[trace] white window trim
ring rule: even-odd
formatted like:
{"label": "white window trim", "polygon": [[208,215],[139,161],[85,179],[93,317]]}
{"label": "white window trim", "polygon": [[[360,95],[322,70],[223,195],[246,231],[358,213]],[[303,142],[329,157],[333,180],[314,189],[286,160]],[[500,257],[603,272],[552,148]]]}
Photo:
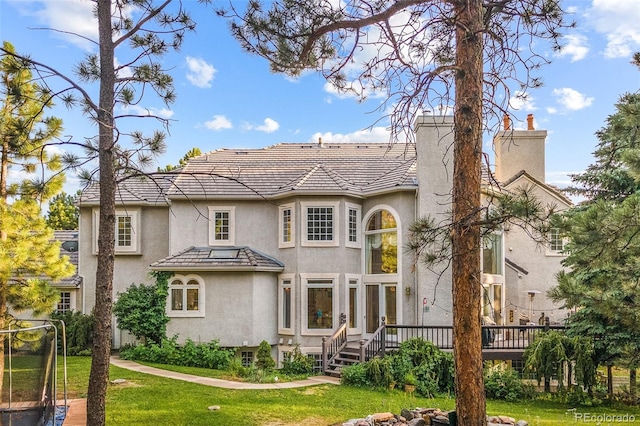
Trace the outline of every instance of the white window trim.
{"label": "white window trim", "polygon": [[[360,205],[349,203],[345,203],[345,246],[352,248],[362,248],[362,210]],[[349,241],[350,227],[349,228],[350,212],[352,209],[356,211],[356,241],[354,242]]]}
{"label": "white window trim", "polygon": [[[358,318],[357,321],[358,326],[354,328],[347,328],[347,334],[361,334],[362,324],[364,320],[363,311],[363,299],[362,294],[363,290],[362,279],[361,275],[351,274],[345,274],[345,290],[344,294],[345,308],[345,312],[347,316],[347,324],[349,324],[349,306],[350,288],[357,287],[356,308]],[[353,280],[357,281],[356,285],[350,285]]]}
{"label": "white window trim", "polygon": [[[208,226],[209,236],[209,246],[231,246],[235,245],[235,206],[208,206],[208,212],[209,222]],[[217,212],[229,212],[229,239],[225,240],[220,240],[215,238],[215,219],[214,214]]]}
{"label": "white window trim", "polygon": [[[295,298],[296,294],[295,287],[295,274],[283,274],[279,276],[278,295],[278,333],[285,335],[294,335],[294,327],[296,323],[296,305]],[[283,325],[283,306],[282,289],[283,291],[285,281],[289,281],[291,290],[291,327],[286,329]]]}
{"label": "white window trim", "polygon": [[[279,248],[288,248],[295,247],[296,236],[295,205],[294,203],[290,203],[279,206],[278,215],[278,234]],[[283,215],[285,210],[291,210],[291,241],[287,242],[283,241],[284,226],[283,221]]]}
{"label": "white window trim", "polygon": [[[140,210],[136,208],[131,209],[116,209],[115,214],[114,244],[114,250],[116,255],[136,254],[141,254],[141,241]],[[131,217],[132,238],[132,245],[129,247],[121,247],[117,245],[118,232],[117,227],[117,218],[122,216],[127,216]],[[93,209],[93,254],[98,254],[99,223],[99,218],[100,214],[99,209]]]}
{"label": "white window trim", "polygon": [[[184,275],[176,274],[169,279],[168,295],[166,303],[166,308],[167,316],[171,318],[183,318],[187,317],[191,318],[196,317],[205,317],[205,287],[203,279],[199,276],[191,274],[192,275]],[[189,311],[185,310],[175,311],[171,309],[171,282],[177,279],[181,280],[184,284],[188,282],[192,279],[196,280],[199,284],[198,293],[198,311]]]}
{"label": "white window trim", "polygon": [[550,234],[549,236],[549,240],[545,246],[546,248],[545,253],[547,256],[554,257],[566,257],[567,255],[564,251],[566,246],[568,242],[568,238],[563,238],[562,241],[562,245],[563,249],[561,250],[552,250],[551,247]]}
{"label": "white window trim", "polygon": [[[321,273],[316,274],[300,274],[302,294],[301,295],[301,326],[303,335],[318,336],[326,336],[328,330],[334,330],[339,322],[338,303],[339,296],[337,292],[338,286],[339,274]],[[308,321],[308,314],[307,310],[308,298],[308,294],[307,290],[309,287],[308,282],[314,280],[332,280],[332,324],[330,329],[310,329],[307,327]]]}
{"label": "white window trim", "polygon": [[[301,245],[307,247],[334,247],[339,246],[339,228],[338,224],[339,222],[339,202],[301,202],[301,220],[302,224],[301,239]],[[308,208],[321,208],[324,207],[330,207],[333,211],[333,239],[329,241],[321,241],[309,240],[307,239],[308,235]]]}

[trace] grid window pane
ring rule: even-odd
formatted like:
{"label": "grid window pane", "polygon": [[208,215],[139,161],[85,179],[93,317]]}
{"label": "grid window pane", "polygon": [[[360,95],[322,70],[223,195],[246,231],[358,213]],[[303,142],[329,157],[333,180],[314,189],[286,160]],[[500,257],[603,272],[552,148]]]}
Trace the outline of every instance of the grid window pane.
{"label": "grid window pane", "polygon": [[312,241],[333,241],[333,207],[311,207],[307,209],[307,240]]}
{"label": "grid window pane", "polygon": [[349,209],[348,218],[348,236],[349,242],[357,242],[357,209]]}
{"label": "grid window pane", "polygon": [[69,292],[60,292],[60,300],[58,304],[57,305],[57,310],[58,312],[63,313],[67,312],[71,310],[71,293]]}
{"label": "grid window pane", "polygon": [[131,247],[132,243],[132,222],[130,216],[117,216],[116,220],[117,222],[117,235],[116,239],[118,247]]}
{"label": "grid window pane", "polygon": [[230,213],[227,211],[218,211],[214,213],[214,230],[215,240],[229,240],[230,226]]}
{"label": "grid window pane", "polygon": [[191,311],[195,311],[198,310],[198,294],[199,292],[197,288],[188,288],[187,291],[187,295],[186,293],[187,298],[186,302],[187,310]]}
{"label": "grid window pane", "polygon": [[173,311],[192,312],[200,310],[200,283],[194,279],[189,279],[186,283],[180,278],[173,280],[170,285],[171,305],[171,310]]}
{"label": "grid window pane", "polygon": [[559,252],[564,250],[564,241],[560,234],[560,233],[559,229],[555,229],[555,228],[550,231],[549,236],[549,248],[551,251],[555,251]]}
{"label": "grid window pane", "polygon": [[282,242],[292,242],[292,213],[291,209],[286,209],[282,211]]}

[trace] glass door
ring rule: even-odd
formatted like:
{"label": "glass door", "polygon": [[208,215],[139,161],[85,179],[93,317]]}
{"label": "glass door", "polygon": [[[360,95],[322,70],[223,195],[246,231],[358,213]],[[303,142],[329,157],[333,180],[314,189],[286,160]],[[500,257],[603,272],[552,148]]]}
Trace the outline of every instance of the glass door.
{"label": "glass door", "polygon": [[380,322],[380,284],[366,284],[366,334],[374,333],[379,326]]}
{"label": "glass door", "polygon": [[398,317],[397,306],[397,287],[396,283],[376,283],[376,284],[366,284],[366,333],[370,334],[376,331],[380,324],[381,317],[384,316],[387,324],[397,324]]}

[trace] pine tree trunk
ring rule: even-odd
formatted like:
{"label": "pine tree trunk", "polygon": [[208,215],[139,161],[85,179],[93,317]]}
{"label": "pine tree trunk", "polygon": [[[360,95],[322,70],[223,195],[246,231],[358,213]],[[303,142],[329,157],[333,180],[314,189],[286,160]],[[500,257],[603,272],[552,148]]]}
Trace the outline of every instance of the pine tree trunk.
{"label": "pine tree trunk", "polygon": [[112,304],[115,233],[115,193],[116,181],[114,163],[114,128],[113,109],[115,77],[114,72],[114,48],[112,40],[111,15],[111,0],[97,0],[97,7],[100,47],[100,93],[98,118],[99,128],[100,206],[98,240],[98,252],[96,278],[96,299],[94,311],[94,338],[87,404],[87,424],[93,426],[103,426],[106,421],[106,395],[109,376],[109,363],[112,333],[111,327],[112,317]]}
{"label": "pine tree trunk", "polygon": [[455,100],[454,123],[455,128],[453,194],[452,269],[453,279],[453,329],[455,372],[456,408],[458,424],[468,426],[485,426],[486,416],[481,339],[481,290],[479,213],[482,146],[482,102],[483,80],[482,55],[483,51],[482,36],[482,2],[478,0],[460,0],[454,6],[457,19],[456,40],[456,64],[458,69],[455,79]]}
{"label": "pine tree trunk", "polygon": [[637,371],[635,368],[631,369],[630,368],[629,381],[629,389],[630,397],[632,401],[635,405],[636,401],[637,385]]}
{"label": "pine tree trunk", "polygon": [[613,401],[614,396],[613,391],[613,366],[608,364],[607,369],[607,387],[609,402],[612,403]]}

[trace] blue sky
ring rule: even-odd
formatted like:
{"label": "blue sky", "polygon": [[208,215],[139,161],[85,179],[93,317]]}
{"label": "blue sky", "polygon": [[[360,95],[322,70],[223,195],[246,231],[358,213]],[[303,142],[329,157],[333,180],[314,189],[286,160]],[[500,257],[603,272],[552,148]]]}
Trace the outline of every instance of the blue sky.
{"label": "blue sky", "polygon": [[[307,74],[296,80],[271,73],[266,60],[244,53],[229,33],[226,23],[194,2],[185,1],[198,25],[196,34],[189,34],[181,51],[163,59],[175,80],[177,100],[168,110],[157,98],[147,97],[145,107],[172,120],[167,152],[158,159],[158,165],[175,164],[190,148],[197,147],[204,152],[220,148],[263,147],[281,142],[316,142],[321,135],[324,142],[387,142],[388,132],[377,108],[381,99],[375,97],[359,104],[354,98],[337,94],[318,74]],[[547,182],[563,187],[569,182],[567,174],[579,172],[592,162],[592,153],[597,143],[594,133],[605,125],[606,118],[614,112],[614,104],[622,93],[637,91],[640,87],[640,72],[629,63],[631,55],[640,49],[640,6],[638,0],[569,0],[562,3],[578,24],[564,36],[565,51],[554,56],[549,49],[543,51],[552,62],[541,71],[545,86],[530,92],[527,103],[514,102],[514,115],[524,121],[527,114],[534,114],[537,129],[548,129],[546,170]],[[91,15],[91,2],[86,0],[0,0],[0,38],[12,43],[18,51],[70,75],[74,66],[91,47],[85,40],[68,36],[72,33],[95,39],[97,30]],[[96,133],[78,111],[58,106],[49,113],[64,119],[65,134],[80,138]],[[70,175],[67,190],[73,191],[75,180]],[[491,147],[487,140],[484,151],[491,152]]]}

